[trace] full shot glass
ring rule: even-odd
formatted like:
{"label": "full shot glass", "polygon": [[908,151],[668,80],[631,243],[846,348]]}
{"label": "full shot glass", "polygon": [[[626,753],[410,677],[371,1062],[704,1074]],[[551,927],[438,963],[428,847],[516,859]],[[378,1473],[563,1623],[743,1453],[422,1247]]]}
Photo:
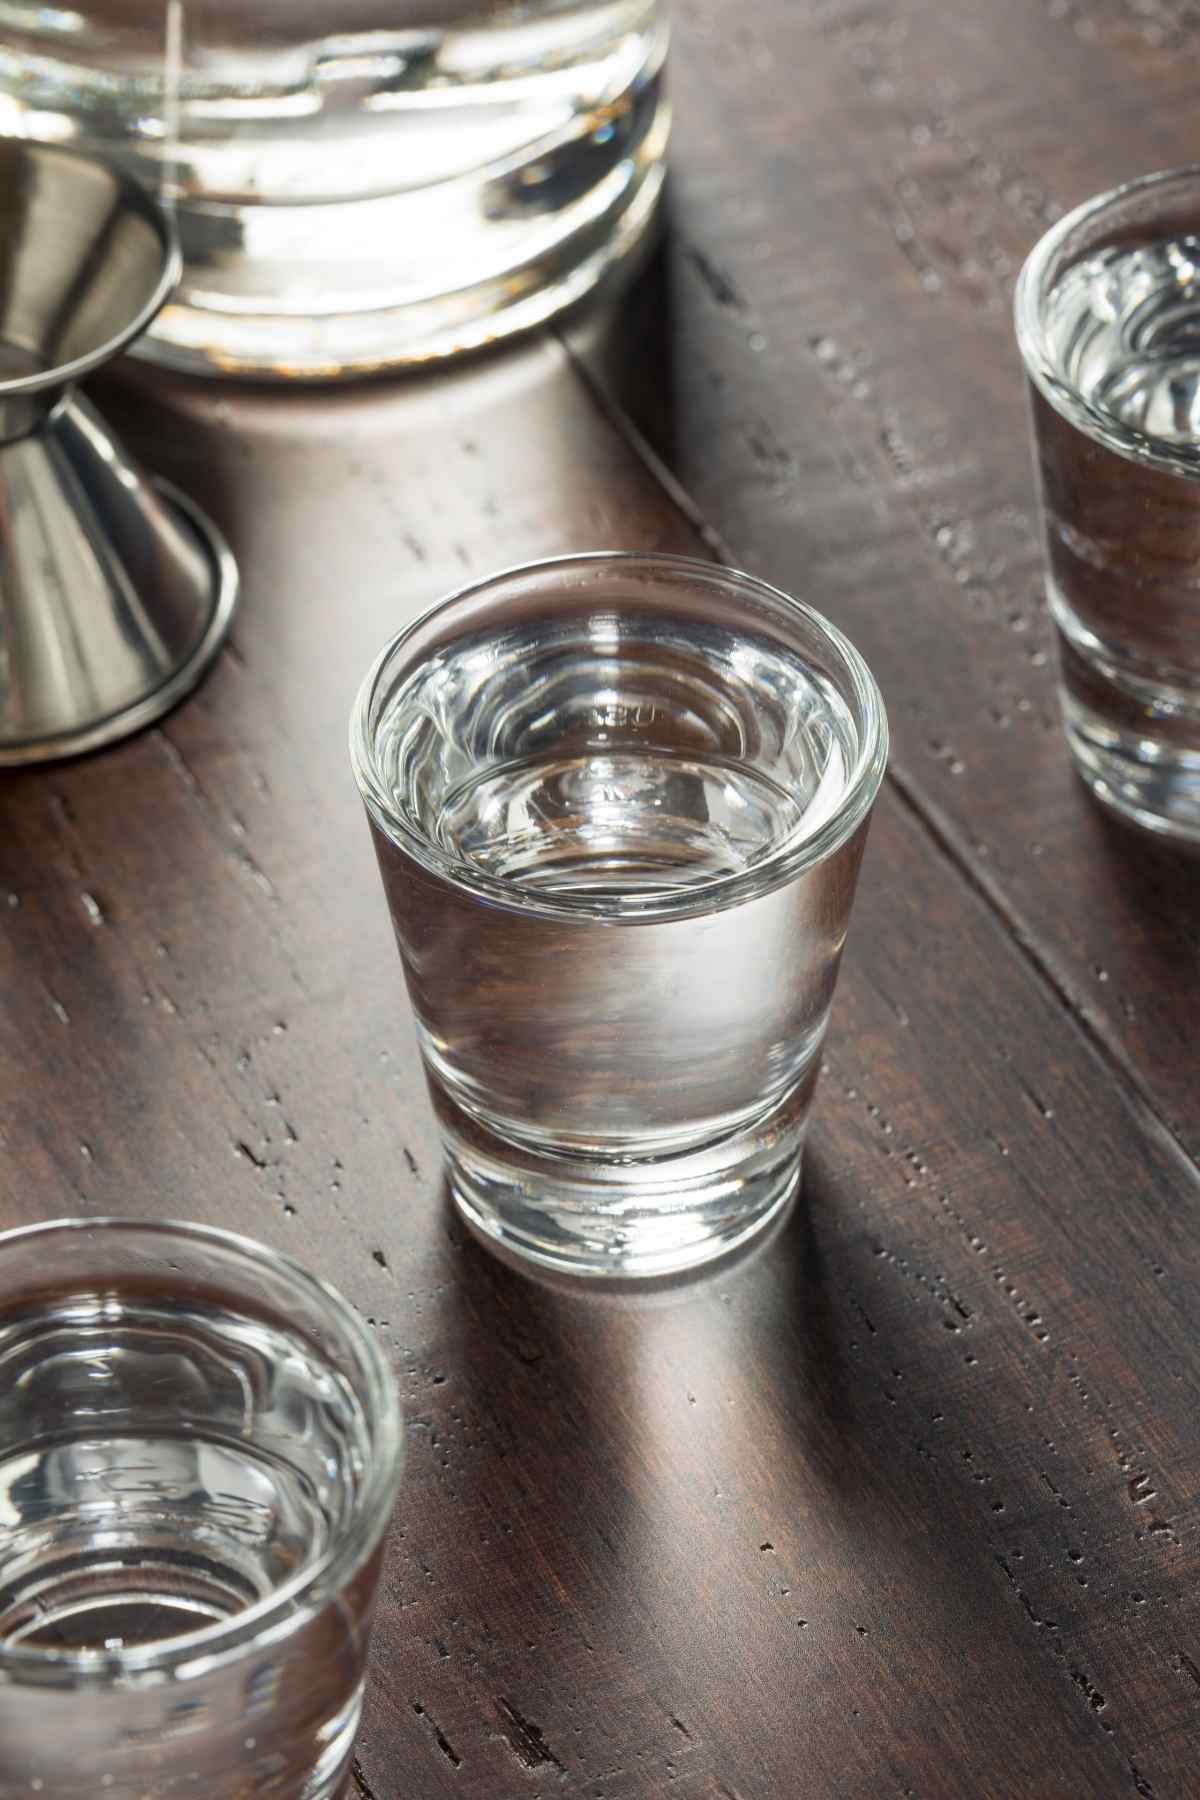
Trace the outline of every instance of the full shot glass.
{"label": "full shot glass", "polygon": [[1049,605],[1059,632],[1065,733],[1078,770],[1102,805],[1164,837],[1200,843],[1200,165],[1142,178],[1092,200],[1059,221],[1032,250],[1018,281],[1015,309],[1016,332],[1028,376],[1036,464],[1040,481]]}
{"label": "full shot glass", "polygon": [[756,1233],[797,1191],[802,1143],[871,810],[886,762],[887,728],[879,691],[861,656],[821,615],[753,577],[706,563],[658,555],[590,554],[519,567],[456,593],[399,633],[369,672],[352,714],[351,753],[378,855],[456,1205],[477,1233],[543,1265],[590,1276],[662,1275],[708,1260]]}
{"label": "full shot glass", "polygon": [[377,1342],[344,1300],[290,1259],[229,1234],[190,1225],[100,1219],[60,1221],[0,1235],[0,1794],[60,1800],[236,1800],[261,1793],[282,1800],[333,1800],[350,1769],[383,1537],[397,1489],[401,1428],[396,1388]]}

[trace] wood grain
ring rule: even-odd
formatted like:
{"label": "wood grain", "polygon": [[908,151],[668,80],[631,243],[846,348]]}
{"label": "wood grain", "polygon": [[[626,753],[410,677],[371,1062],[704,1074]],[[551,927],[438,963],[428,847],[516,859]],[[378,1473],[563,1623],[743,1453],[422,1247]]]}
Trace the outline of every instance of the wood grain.
{"label": "wood grain", "polygon": [[[1193,1795],[1197,1790],[1200,1181],[1192,1161],[1185,966],[1170,935],[1191,928],[1185,877],[1150,853],[1115,848],[1067,779],[1046,667],[1029,661],[1034,556],[1006,536],[1026,479],[1014,364],[1000,361],[1003,311],[968,301],[981,424],[963,434],[962,346],[935,360],[915,293],[859,286],[869,256],[891,271],[897,240],[863,212],[863,182],[894,178],[893,138],[860,122],[885,55],[975,98],[970,130],[1007,132],[1053,90],[1062,120],[1102,75],[1111,133],[1163,132],[1123,98],[1115,66],[1183,120],[1184,75],[1143,40],[1133,8],[1013,9],[1032,41],[1009,72],[978,8],[945,9],[936,71],[932,5],[761,4],[730,30],[741,62],[715,54],[716,15],[685,10],[678,66],[677,234],[665,270],[588,348],[588,383],[554,340],[428,380],[303,396],[231,392],[141,376],[103,398],[150,460],[210,506],[235,541],[247,582],[233,645],[203,689],[161,727],[104,756],[7,780],[0,795],[0,1221],[110,1210],[229,1223],[300,1255],[350,1294],[389,1348],[402,1383],[409,1449],[378,1620],[369,1709],[350,1792],[374,1800],[939,1800]],[[465,1239],[447,1203],[382,894],[345,756],[345,722],[356,681],[395,624],[460,578],[531,555],[614,544],[700,551],[728,538],[738,555],[817,597],[852,628],[882,673],[899,730],[898,779],[877,808],[818,1098],[803,1204],[769,1243],[704,1279],[611,1297],[528,1280]],[[769,222],[775,277],[735,260],[738,211]],[[871,350],[870,372],[843,380],[807,334]],[[629,448],[635,414],[691,498]],[[1010,629],[1005,578],[978,569],[1018,565],[1028,633]],[[725,63],[761,78],[733,132]],[[763,31],[788,55],[793,106],[755,48]],[[957,136],[942,145],[947,182],[970,186],[973,154]],[[991,673],[1013,699],[1008,729],[976,710]],[[975,506],[1008,454],[1012,485],[994,513]],[[967,581],[940,527],[970,522]],[[916,449],[906,477],[872,406]],[[1027,139],[1035,168],[1059,127],[1044,118]],[[922,747],[934,716],[951,757]],[[1111,978],[1081,985],[1089,955]]]}
{"label": "wood grain", "polygon": [[1073,776],[1059,727],[1054,634],[1046,614],[1021,372],[1011,327],[1011,289],[1024,254],[1062,210],[1131,176],[1194,156],[1190,78],[1198,15],[1192,5],[1036,0],[841,4],[834,0],[759,0],[733,24],[712,0],[680,0],[672,72],[677,107],[670,246],[606,353],[603,330],[572,336],[609,400],[647,439],[727,557],[806,595],[848,629],[881,680],[894,728],[894,777],[1072,1011],[1194,1156],[1200,1151],[1195,1019],[1200,990],[1199,865],[1105,820]]}

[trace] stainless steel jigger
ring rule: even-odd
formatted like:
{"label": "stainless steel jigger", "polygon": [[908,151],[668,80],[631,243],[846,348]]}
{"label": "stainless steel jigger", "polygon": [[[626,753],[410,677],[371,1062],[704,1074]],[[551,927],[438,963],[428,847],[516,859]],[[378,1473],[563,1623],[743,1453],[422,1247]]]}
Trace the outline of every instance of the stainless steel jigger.
{"label": "stainless steel jigger", "polygon": [[237,575],[231,553],[205,516],[177,491],[142,474],[74,384],[124,350],[147,326],[179,278],[180,259],[169,217],[131,179],[70,150],[0,140],[0,765],[47,760],[101,746],[140,728],[169,709],[197,682],[220,646],[236,603]]}

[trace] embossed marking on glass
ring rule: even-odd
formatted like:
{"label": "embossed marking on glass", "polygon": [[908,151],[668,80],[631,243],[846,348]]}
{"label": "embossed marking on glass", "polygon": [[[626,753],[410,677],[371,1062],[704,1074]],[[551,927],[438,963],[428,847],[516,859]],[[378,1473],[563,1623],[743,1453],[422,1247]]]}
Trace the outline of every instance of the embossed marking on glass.
{"label": "embossed marking on glass", "polygon": [[583,1273],[656,1274],[705,1260],[755,1232],[796,1190],[803,1135],[872,802],[886,762],[886,725],[876,686],[855,650],[817,614],[749,576],[669,557],[593,555],[517,569],[452,597],[399,635],[367,678],[352,721],[352,756],[370,820],[458,1205],[475,1228],[530,1258]]}
{"label": "embossed marking on glass", "polygon": [[62,1800],[159,1800],[192,1795],[208,1800],[331,1800],[349,1771],[384,1530],[397,1488],[400,1426],[394,1383],[375,1340],[341,1298],[288,1259],[233,1236],[189,1225],[69,1220],[0,1235],[0,1794]]}
{"label": "embossed marking on glass", "polygon": [[1200,842],[1200,170],[1198,166],[1143,178],[1085,205],[1059,222],[1032,251],[1017,285],[1016,328],[1028,375],[1045,532],[1048,599],[1060,636],[1063,707],[1067,737],[1080,773],[1102,803],[1153,832]]}
{"label": "embossed marking on glass", "polygon": [[31,0],[0,0],[0,131],[79,145],[132,169],[157,193],[165,171],[175,188],[186,267],[182,286],[138,350],[189,370],[273,377],[317,377],[415,362],[476,346],[542,321],[587,291],[645,235],[661,185],[668,120],[661,79],[667,32],[662,0],[186,0],[178,147],[166,125],[162,7],[139,0],[84,0],[66,8]]}

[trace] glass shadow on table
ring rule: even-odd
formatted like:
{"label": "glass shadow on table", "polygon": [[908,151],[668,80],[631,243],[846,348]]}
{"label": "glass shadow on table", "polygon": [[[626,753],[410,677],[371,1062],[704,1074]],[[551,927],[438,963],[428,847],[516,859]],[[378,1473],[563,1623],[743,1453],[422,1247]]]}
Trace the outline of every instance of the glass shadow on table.
{"label": "glass shadow on table", "polygon": [[[562,320],[556,331],[583,373],[601,409],[611,416],[617,411],[634,425],[667,475],[689,459],[675,453],[689,438],[688,396],[696,381],[680,380],[680,359],[684,354],[687,305],[680,297],[679,270],[682,261],[689,260],[717,305],[740,310],[744,304],[732,279],[683,239],[675,224],[670,178],[661,203],[658,233],[636,266],[623,273],[622,279],[602,288]],[[683,493],[674,494],[690,518],[691,504]]]}
{"label": "glass shadow on table", "polygon": [[[777,1682],[801,1685],[817,1732],[824,1707],[842,1705],[861,1641],[870,1634],[888,1666],[921,1642],[961,1647],[979,1616],[1008,1606],[1004,1587],[981,1576],[980,1544],[955,1529],[977,1497],[933,1454],[913,1455],[911,1406],[896,1410],[885,1389],[908,1376],[913,1395],[937,1383],[948,1457],[982,1420],[970,1407],[1004,1405],[1003,1398],[969,1380],[946,1394],[944,1336],[892,1281],[879,1312],[881,1266],[850,1176],[824,1140],[818,1119],[800,1201],[771,1238],[727,1265],[635,1294],[526,1276],[471,1239],[442,1196],[455,1261],[422,1316],[422,1364],[410,1368],[411,1505],[390,1558],[387,1657],[423,1680],[431,1641],[452,1652],[438,1664],[457,1755],[483,1756],[497,1726],[476,1696],[494,1690],[531,1718],[570,1774],[602,1754],[607,1768],[661,1746],[664,1710],[698,1730],[689,1774],[744,1784],[740,1739],[721,1730],[721,1694],[753,1690],[766,1706]],[[971,1653],[972,1680],[986,1681],[1003,1651],[985,1632]],[[810,1656],[795,1660],[797,1632],[810,1630]]]}
{"label": "glass shadow on table", "polygon": [[[582,1437],[625,1455],[660,1444],[687,1459],[692,1428],[706,1416],[723,1421],[707,1441],[710,1452],[769,1420],[771,1443],[791,1450],[761,1475],[783,1491],[815,1481],[825,1508],[869,1506],[879,1475],[873,1416],[879,1409],[871,1369],[859,1355],[865,1312],[859,1297],[878,1282],[877,1247],[863,1229],[851,1185],[822,1142],[819,1088],[814,1139],[808,1147],[799,1198],[770,1231],[718,1262],[684,1275],[650,1281],[601,1282],[555,1275],[498,1256],[467,1230],[443,1185],[444,1226],[457,1258],[455,1275],[438,1296],[438,1317],[425,1328],[447,1367],[505,1369],[512,1405],[506,1408],[508,1429],[518,1430],[531,1397],[510,1382],[517,1368],[541,1390],[536,1410],[568,1408]],[[931,1355],[918,1318],[911,1331],[890,1331],[893,1360],[915,1367]]]}
{"label": "glass shadow on table", "polygon": [[1200,959],[1196,952],[1196,920],[1200,904],[1200,847],[1181,842],[1155,838],[1094,802],[1088,806],[1096,863],[1105,876],[1121,912],[1128,939],[1136,938],[1139,984],[1144,995],[1160,991],[1173,995],[1172,1014],[1178,1018],[1189,1002],[1200,998]]}

